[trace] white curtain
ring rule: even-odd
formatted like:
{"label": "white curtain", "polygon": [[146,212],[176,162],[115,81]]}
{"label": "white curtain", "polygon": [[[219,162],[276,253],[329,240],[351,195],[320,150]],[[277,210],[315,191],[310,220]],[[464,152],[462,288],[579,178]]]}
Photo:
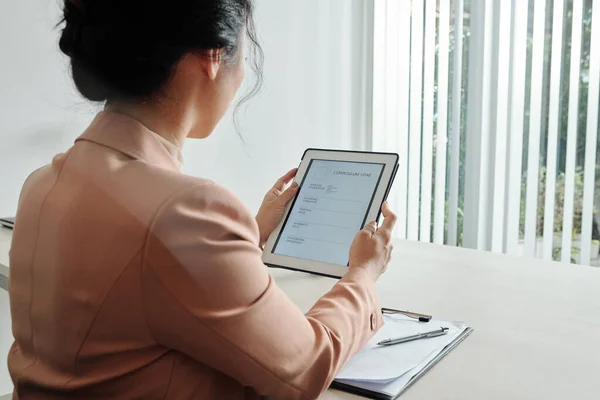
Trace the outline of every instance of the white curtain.
{"label": "white curtain", "polygon": [[373,146],[375,150],[394,151],[400,153],[401,167],[391,199],[401,218],[396,235],[403,238],[590,265],[598,262],[598,231],[594,232],[595,199],[598,193],[598,116],[600,85],[600,1],[584,0],[374,0]]}

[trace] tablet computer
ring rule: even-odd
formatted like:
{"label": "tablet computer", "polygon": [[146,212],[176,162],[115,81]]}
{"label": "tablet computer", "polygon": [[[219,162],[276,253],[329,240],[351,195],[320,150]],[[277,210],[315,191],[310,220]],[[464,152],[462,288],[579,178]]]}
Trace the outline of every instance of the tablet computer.
{"label": "tablet computer", "polygon": [[295,180],[300,186],[295,198],[288,205],[283,220],[270,236],[263,253],[263,262],[270,267],[282,268],[339,278],[347,272],[350,247],[357,233],[368,223],[379,219],[382,205],[388,195],[398,167],[398,155],[390,153],[359,152],[318,149],[308,149],[303,156]]}

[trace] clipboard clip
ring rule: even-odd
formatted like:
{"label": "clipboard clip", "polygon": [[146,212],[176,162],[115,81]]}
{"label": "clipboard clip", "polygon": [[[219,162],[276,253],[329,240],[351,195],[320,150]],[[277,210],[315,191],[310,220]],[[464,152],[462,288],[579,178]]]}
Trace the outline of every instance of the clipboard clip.
{"label": "clipboard clip", "polygon": [[432,317],[431,315],[422,314],[408,311],[405,311],[388,308],[382,308],[381,311],[383,315],[390,315],[401,314],[410,318],[426,323],[431,321]]}

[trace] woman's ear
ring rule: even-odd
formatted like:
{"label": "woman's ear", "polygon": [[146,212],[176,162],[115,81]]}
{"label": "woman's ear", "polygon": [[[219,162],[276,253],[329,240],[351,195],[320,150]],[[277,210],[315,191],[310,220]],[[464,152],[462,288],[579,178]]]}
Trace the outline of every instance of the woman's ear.
{"label": "woman's ear", "polygon": [[205,51],[205,57],[203,57],[203,67],[209,79],[214,80],[216,79],[220,68],[222,59],[223,49],[213,49]]}

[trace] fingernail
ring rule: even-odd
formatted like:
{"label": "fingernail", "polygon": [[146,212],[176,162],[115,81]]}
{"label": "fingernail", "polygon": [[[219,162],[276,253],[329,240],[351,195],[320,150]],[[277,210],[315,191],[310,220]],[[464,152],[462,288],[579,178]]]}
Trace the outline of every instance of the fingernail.
{"label": "fingernail", "polygon": [[293,182],[291,186],[293,190],[294,189],[296,189],[300,186],[299,185],[297,182]]}

